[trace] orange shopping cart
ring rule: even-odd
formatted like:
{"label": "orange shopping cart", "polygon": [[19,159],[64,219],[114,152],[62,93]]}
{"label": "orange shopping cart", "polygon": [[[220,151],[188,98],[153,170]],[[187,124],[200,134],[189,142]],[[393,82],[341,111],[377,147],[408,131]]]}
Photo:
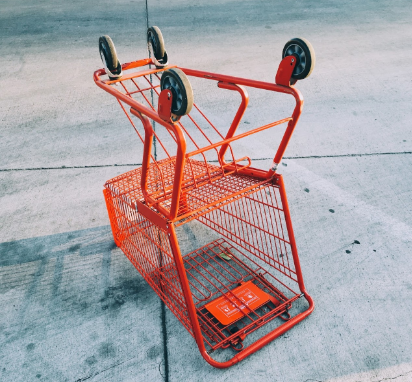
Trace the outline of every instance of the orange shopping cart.
{"label": "orange shopping cart", "polygon": [[[111,38],[103,35],[99,40],[99,48],[104,67],[94,73],[94,81],[101,88],[115,97],[134,128],[143,145],[142,166],[107,181],[103,189],[114,240],[148,283],[194,338],[201,354],[208,363],[219,368],[229,367],[253,353],[290,329],[313,311],[315,303],[305,289],[282,176],[276,171],[302,111],[303,99],[299,91],[293,87],[297,80],[306,78],[313,70],[315,59],[313,48],[305,39],[292,39],[285,45],[274,83],[258,81],[178,67],[169,63],[160,29],[154,26],[146,31],[150,57],[121,65]],[[219,88],[239,93],[241,101],[231,124],[225,129],[217,128],[195,102],[189,77],[216,82]],[[295,105],[291,116],[236,134],[249,101],[247,87],[293,96]],[[248,156],[236,157],[234,143],[257,133],[283,124],[285,129],[270,168],[266,170],[252,167],[252,160]],[[186,252],[182,235],[188,227],[202,228],[202,237],[212,240]]]}

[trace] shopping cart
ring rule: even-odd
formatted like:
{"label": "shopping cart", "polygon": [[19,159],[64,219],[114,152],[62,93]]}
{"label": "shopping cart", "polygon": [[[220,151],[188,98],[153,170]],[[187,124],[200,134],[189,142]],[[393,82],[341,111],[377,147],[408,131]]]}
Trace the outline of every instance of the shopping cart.
{"label": "shopping cart", "polygon": [[[105,67],[94,72],[95,83],[116,98],[143,143],[142,166],[107,181],[104,190],[114,241],[177,318],[195,339],[201,354],[208,363],[219,368],[229,367],[253,353],[290,329],[313,311],[314,304],[304,285],[282,176],[276,172],[302,110],[303,98],[293,83],[310,75],[316,62],[314,52],[309,42],[303,39],[292,39],[285,46],[274,84],[178,67],[169,64],[161,31],[156,27],[150,27],[147,34],[149,58],[120,65],[112,40],[107,36],[100,37],[99,50]],[[193,100],[193,91],[187,76],[217,82],[217,87],[239,93],[241,101],[232,123],[224,130],[217,128]],[[235,134],[249,102],[247,87],[293,96],[296,102],[292,116]],[[249,157],[235,155],[234,142],[281,124],[287,125],[272,164],[268,170],[254,168]],[[187,223],[195,231],[202,227],[202,235],[197,235],[195,241],[210,236],[212,241],[186,253],[181,249],[186,245]]]}

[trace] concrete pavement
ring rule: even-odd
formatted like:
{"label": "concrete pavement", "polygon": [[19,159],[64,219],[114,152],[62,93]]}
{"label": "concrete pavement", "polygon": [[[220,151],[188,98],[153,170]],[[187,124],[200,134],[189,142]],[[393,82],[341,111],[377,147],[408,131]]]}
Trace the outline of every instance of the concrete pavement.
{"label": "concrete pavement", "polygon": [[[229,381],[242,379],[246,381],[412,381],[412,263],[410,259],[412,236],[412,182],[410,178],[412,161],[412,82],[409,63],[412,59],[412,9],[408,1],[344,2],[186,1],[137,1],[41,2],[0,1],[0,64],[3,69],[0,79],[0,381],[12,381]],[[91,73],[101,66],[97,45],[99,35],[110,34],[123,63],[146,56],[145,36],[147,16],[150,24],[161,27],[171,62],[184,66],[269,81],[273,81],[284,43],[290,38],[301,36],[311,41],[317,53],[317,65],[311,77],[297,84],[305,99],[305,108],[279,171],[284,175],[305,282],[317,305],[311,317],[243,362],[227,370],[215,370],[203,361],[193,340],[113,243],[102,193],[102,183],[141,162],[141,148],[130,125],[115,100],[94,85]],[[253,124],[270,122],[291,105],[279,98],[267,99],[265,93],[250,91],[250,105],[240,130],[246,131]],[[234,114],[225,92],[195,87],[195,99],[217,123],[227,124]],[[240,147],[266,170],[272,161],[274,132],[263,133]]]}

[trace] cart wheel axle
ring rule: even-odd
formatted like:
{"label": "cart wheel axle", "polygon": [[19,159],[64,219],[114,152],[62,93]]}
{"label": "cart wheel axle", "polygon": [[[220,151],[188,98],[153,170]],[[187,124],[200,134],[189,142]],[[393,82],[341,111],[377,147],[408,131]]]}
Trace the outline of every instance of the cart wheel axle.
{"label": "cart wheel axle", "polygon": [[307,78],[312,72],[314,68],[316,60],[315,52],[310,42],[303,38],[293,38],[285,44],[282,53],[282,59],[288,56],[292,56],[296,58],[297,61],[295,66],[291,77],[296,80],[303,79]]}
{"label": "cart wheel axle", "polygon": [[166,89],[170,90],[172,94],[172,100],[171,111],[176,117],[182,116],[187,114],[191,111],[193,104],[193,91],[190,83],[187,77],[182,70],[176,68],[172,68],[163,72],[160,83],[160,87],[162,91]]}

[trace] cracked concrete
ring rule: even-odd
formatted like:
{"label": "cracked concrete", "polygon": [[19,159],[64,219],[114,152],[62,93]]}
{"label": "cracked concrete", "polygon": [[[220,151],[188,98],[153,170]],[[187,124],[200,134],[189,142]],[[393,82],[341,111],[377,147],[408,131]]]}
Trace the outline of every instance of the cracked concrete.
{"label": "cracked concrete", "polygon": [[[34,3],[2,0],[0,18],[1,53],[0,102],[0,301],[0,381],[214,381],[347,382],[412,381],[412,290],[410,253],[412,245],[412,149],[411,76],[408,64],[412,59],[412,9],[409,1],[369,0],[357,4],[347,1],[290,2],[198,0],[191,1],[137,0],[70,2],[46,0]],[[91,73],[101,66],[97,45],[99,35],[110,34],[123,63],[146,56],[145,34],[147,22],[162,28],[171,62],[178,65],[273,82],[283,45],[290,37],[303,36],[311,41],[317,53],[317,66],[310,78],[297,84],[306,101],[303,113],[279,170],[284,176],[305,282],[317,305],[312,316],[237,366],[224,370],[213,369],[203,361],[191,336],[157,297],[118,248],[114,247],[102,193],[103,182],[140,164],[142,151],[134,132],[113,98],[94,85]],[[239,129],[243,131],[283,115],[290,105],[279,98],[267,98],[263,92],[251,91],[249,108]],[[214,122],[226,126],[233,116],[233,106],[225,94],[212,87],[201,88],[195,83],[195,99]],[[271,166],[277,129],[260,134],[238,147],[264,170]],[[188,247],[207,239],[207,233],[190,227],[183,231]]]}
{"label": "cracked concrete", "polygon": [[378,382],[395,380],[397,382],[407,382],[411,381],[412,373],[411,364],[402,364],[395,367],[390,367],[385,369],[381,369],[375,370],[365,373],[360,373],[356,375],[344,376],[346,377],[333,378],[327,382],[364,382],[362,381]]}

